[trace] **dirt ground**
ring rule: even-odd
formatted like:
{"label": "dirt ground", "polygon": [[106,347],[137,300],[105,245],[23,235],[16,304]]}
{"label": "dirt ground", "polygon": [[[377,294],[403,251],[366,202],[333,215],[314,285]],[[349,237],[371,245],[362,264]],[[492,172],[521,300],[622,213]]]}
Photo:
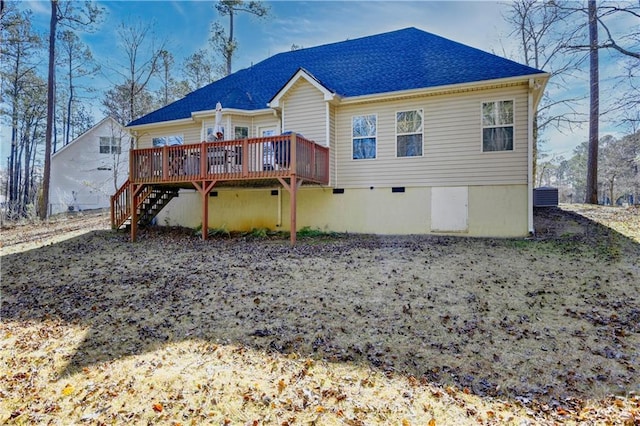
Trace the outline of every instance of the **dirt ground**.
{"label": "dirt ground", "polygon": [[126,234],[109,231],[106,217],[71,218],[46,224],[46,233],[21,226],[2,230],[2,296],[0,334],[0,422],[65,424],[69,421],[93,424],[120,423],[188,424],[473,424],[640,423],[640,211],[633,207],[626,209],[573,205],[535,210],[536,236],[528,239],[477,239],[460,237],[337,235],[302,238],[291,248],[286,238],[221,237],[202,242],[193,231],[182,229],[151,229],[140,232],[137,244],[129,243]]}

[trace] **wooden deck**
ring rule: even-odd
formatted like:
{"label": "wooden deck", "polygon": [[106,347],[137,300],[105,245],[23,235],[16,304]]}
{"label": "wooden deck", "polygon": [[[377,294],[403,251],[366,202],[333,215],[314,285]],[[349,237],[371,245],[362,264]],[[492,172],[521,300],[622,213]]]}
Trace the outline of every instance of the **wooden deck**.
{"label": "wooden deck", "polygon": [[292,245],[295,241],[296,191],[305,182],[326,185],[329,181],[329,149],[306,139],[293,133],[279,136],[172,146],[131,150],[129,179],[111,199],[112,227],[116,229],[129,221],[132,241],[136,239],[136,230],[140,217],[148,218],[154,216],[172,197],[162,197],[162,190],[175,192],[175,188],[196,188],[202,196],[203,220],[203,240],[207,237],[208,196],[215,186],[270,186],[279,182],[291,195],[291,225]]}

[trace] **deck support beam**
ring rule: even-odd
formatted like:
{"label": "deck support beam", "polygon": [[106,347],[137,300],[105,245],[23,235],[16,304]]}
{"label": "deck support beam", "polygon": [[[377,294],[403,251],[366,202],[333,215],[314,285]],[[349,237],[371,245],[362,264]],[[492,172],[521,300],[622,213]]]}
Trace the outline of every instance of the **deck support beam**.
{"label": "deck support beam", "polygon": [[193,186],[197,189],[201,196],[202,200],[202,240],[206,240],[208,236],[208,206],[209,202],[208,197],[212,189],[216,185],[217,179],[212,181],[200,181],[202,182],[194,181],[192,182]]}
{"label": "deck support beam", "polygon": [[283,178],[278,178],[279,181],[285,189],[289,192],[290,196],[290,240],[291,246],[294,246],[296,242],[297,226],[297,191],[303,183],[303,179],[298,179],[295,174],[291,174],[288,182]]}

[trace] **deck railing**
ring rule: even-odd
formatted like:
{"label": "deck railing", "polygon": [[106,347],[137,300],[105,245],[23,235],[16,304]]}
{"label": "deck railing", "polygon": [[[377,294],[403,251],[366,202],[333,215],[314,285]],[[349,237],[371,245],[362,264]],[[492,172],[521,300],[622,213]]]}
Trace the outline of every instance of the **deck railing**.
{"label": "deck railing", "polygon": [[294,133],[276,136],[215,142],[205,142],[197,144],[169,146],[154,148],[130,150],[130,182],[138,184],[150,184],[175,183],[204,180],[248,180],[271,179],[290,176],[294,174],[299,178],[318,183],[327,184],[329,179],[329,149]]}

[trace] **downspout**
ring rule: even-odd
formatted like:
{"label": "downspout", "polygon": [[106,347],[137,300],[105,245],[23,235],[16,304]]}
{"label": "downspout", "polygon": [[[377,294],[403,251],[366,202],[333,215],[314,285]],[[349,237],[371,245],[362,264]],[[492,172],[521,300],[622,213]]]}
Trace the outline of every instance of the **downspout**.
{"label": "downspout", "polygon": [[325,131],[325,146],[331,148],[330,145],[330,106],[328,101],[327,100],[325,104],[326,106],[326,110]]}
{"label": "downspout", "polygon": [[[278,207],[277,214],[277,220],[276,227],[279,228],[282,226],[282,187],[277,188],[278,193],[277,198]],[[281,115],[280,116],[281,125],[280,129],[281,133],[285,131],[285,116],[284,99],[282,103]],[[278,117],[277,110],[273,109],[275,117]]]}
{"label": "downspout", "polygon": [[528,227],[530,236],[534,236],[535,232],[533,218],[533,138],[533,92],[535,88],[535,82],[533,78],[529,78],[528,101],[527,109],[528,111],[527,124],[527,141],[528,150],[527,154],[528,162],[527,166],[528,172],[527,182],[528,202]]}

